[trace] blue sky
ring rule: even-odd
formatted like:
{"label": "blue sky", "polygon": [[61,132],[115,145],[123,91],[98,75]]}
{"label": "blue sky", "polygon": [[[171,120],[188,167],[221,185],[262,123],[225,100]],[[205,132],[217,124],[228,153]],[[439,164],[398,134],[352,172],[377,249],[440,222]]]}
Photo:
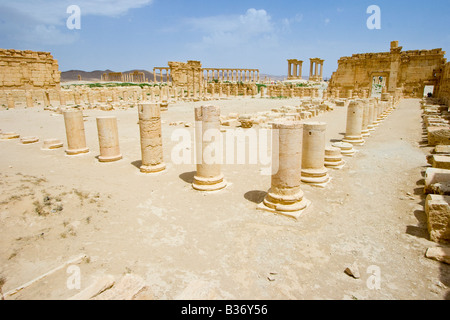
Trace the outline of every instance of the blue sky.
{"label": "blue sky", "polygon": [[[61,71],[76,69],[88,71],[110,69],[116,71],[139,69],[151,70],[158,66],[167,66],[168,61],[201,60],[203,67],[244,68],[259,68],[262,74],[287,75],[287,59],[304,60],[303,75],[309,76],[309,58],[317,57],[325,59],[324,76],[328,77],[336,70],[338,58],[356,53],[389,51],[390,41],[398,39],[404,50],[443,48],[447,53],[450,49],[450,2],[446,0],[418,1],[394,0],[326,0],[308,1],[296,0],[260,1],[242,0],[76,0],[0,0],[0,48],[10,49],[48,51],[58,60]],[[66,12],[68,5],[78,5],[81,10],[81,30],[69,30],[65,23],[70,15]],[[381,10],[381,30],[369,30],[365,24],[370,15],[366,12],[369,5],[378,5]]]}

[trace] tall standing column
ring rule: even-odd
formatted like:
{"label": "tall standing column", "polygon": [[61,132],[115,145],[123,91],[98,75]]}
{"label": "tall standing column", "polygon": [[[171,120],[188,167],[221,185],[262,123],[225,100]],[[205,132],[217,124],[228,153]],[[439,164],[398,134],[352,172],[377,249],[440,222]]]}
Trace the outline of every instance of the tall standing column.
{"label": "tall standing column", "polygon": [[195,131],[196,153],[197,171],[192,184],[193,188],[200,191],[213,191],[222,189],[226,187],[227,183],[221,171],[220,159],[211,159],[210,155],[207,153],[222,147],[217,140],[220,135],[220,108],[213,106],[203,106],[195,108]]}
{"label": "tall standing column", "polygon": [[313,122],[309,123],[304,123],[303,136],[302,166],[301,175],[301,181],[313,185],[322,186],[331,180],[328,174],[328,169],[324,166],[325,148],[326,140],[325,142],[326,123],[320,122]]}
{"label": "tall standing column", "polygon": [[69,155],[75,155],[89,152],[89,150],[86,146],[85,131],[83,119],[83,115],[81,110],[68,110],[63,113],[66,131],[67,142],[68,146],[66,153]]}
{"label": "tall standing column", "polygon": [[97,121],[98,134],[100,150],[100,155],[98,158],[100,162],[111,162],[116,161],[122,159],[122,156],[120,152],[117,122],[117,118],[112,116],[108,116],[106,117],[99,117],[96,119]]}
{"label": "tall standing column", "polygon": [[363,106],[361,102],[357,101],[351,101],[348,107],[347,117],[347,121],[346,134],[342,141],[348,143],[355,145],[363,145],[365,142],[362,136],[362,132],[363,110]]}
{"label": "tall standing column", "polygon": [[298,218],[305,209],[310,205],[310,201],[304,197],[304,193],[301,187],[302,142],[303,134],[303,124],[298,121],[293,122],[277,123],[272,123],[272,169],[271,186],[264,200],[258,207],[258,209],[266,210],[291,217]]}
{"label": "tall standing column", "polygon": [[160,108],[158,104],[139,104],[138,108],[140,132],[141,147],[142,163],[139,170],[144,173],[154,173],[163,171],[166,167],[163,161],[163,148],[162,144],[161,121]]}

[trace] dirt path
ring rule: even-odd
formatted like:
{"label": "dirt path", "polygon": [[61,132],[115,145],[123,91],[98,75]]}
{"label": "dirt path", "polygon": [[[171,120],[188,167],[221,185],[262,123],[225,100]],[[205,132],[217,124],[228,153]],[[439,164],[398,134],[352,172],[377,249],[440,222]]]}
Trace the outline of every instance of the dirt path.
{"label": "dirt path", "polygon": [[[103,274],[121,275],[129,272],[141,276],[151,288],[156,299],[174,299],[192,282],[204,280],[209,284],[212,299],[449,299],[450,267],[424,258],[425,249],[436,245],[428,240],[423,209],[423,197],[420,184],[428,150],[418,148],[421,137],[421,111],[417,100],[405,100],[367,141],[354,158],[347,158],[347,166],[339,171],[330,171],[333,181],[324,189],[304,186],[305,195],[314,205],[297,221],[256,210],[256,203],[262,200],[270,185],[270,176],[261,175],[259,165],[223,165],[223,172],[230,184],[224,191],[207,194],[194,191],[190,185],[196,165],[188,164],[176,165],[170,161],[170,152],[176,143],[170,137],[178,127],[169,126],[170,121],[193,121],[193,106],[202,103],[178,103],[163,114],[163,138],[167,171],[154,176],[141,175],[136,166],[140,157],[139,135],[136,110],[113,111],[106,114],[118,116],[121,150],[125,158],[117,163],[101,164],[94,158],[99,154],[95,117],[106,112],[87,109],[86,133],[90,154],[78,157],[66,157],[63,149],[47,152],[40,150],[41,144],[24,146],[15,141],[1,142],[0,168],[2,192],[0,196],[0,272],[6,279],[4,293],[42,274],[81,253],[89,255],[89,261],[81,265],[82,289]],[[35,109],[0,111],[0,129],[28,135],[66,140],[62,116]],[[246,113],[269,110],[274,107],[299,104],[297,100],[249,99],[209,102],[220,106],[223,114],[231,112]],[[18,298],[66,299],[79,291],[66,288],[67,274],[61,274],[32,290],[24,291]],[[340,108],[314,119],[328,122],[327,139],[341,139],[345,128],[346,108]],[[359,265],[361,279],[355,280],[344,273],[345,268],[355,262]],[[370,267],[380,273],[380,289],[371,289]],[[185,128],[193,134],[193,127]]]}

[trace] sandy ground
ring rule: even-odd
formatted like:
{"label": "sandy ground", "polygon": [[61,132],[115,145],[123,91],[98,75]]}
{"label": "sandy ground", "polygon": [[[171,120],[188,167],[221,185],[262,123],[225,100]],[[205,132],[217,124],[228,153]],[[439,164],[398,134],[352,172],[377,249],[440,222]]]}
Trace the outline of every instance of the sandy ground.
{"label": "sandy ground", "polygon": [[[108,111],[86,110],[86,136],[90,154],[72,157],[65,155],[64,149],[41,151],[42,139],[57,138],[66,141],[63,117],[41,108],[0,110],[0,130],[17,132],[24,136],[39,136],[41,143],[22,146],[19,141],[0,141],[0,275],[6,279],[3,294],[82,254],[90,257],[78,265],[81,270],[81,290],[103,275],[110,274],[116,277],[129,273],[141,276],[150,288],[155,299],[174,299],[191,284],[203,281],[209,285],[209,297],[217,299],[450,299],[450,266],[424,258],[426,249],[438,245],[428,240],[424,210],[423,173],[427,165],[425,156],[431,149],[422,146],[421,112],[418,100],[404,100],[367,140],[354,158],[346,158],[347,163],[343,170],[331,170],[332,181],[325,189],[303,185],[306,198],[313,204],[298,221],[255,209],[270,186],[270,176],[260,174],[261,165],[223,165],[222,170],[230,185],[224,190],[207,194],[193,190],[191,184],[196,168],[194,164],[173,164],[170,153],[177,142],[171,139],[172,132],[183,127],[168,126],[174,120],[194,123],[193,106],[206,103],[177,103],[162,114],[166,171],[154,176],[139,173],[140,149],[137,109]],[[107,164],[98,162],[99,149],[95,117],[101,115],[116,115],[118,120],[122,160]],[[67,299],[80,291],[66,287],[68,274],[64,268],[59,274],[41,281],[17,295],[13,299]],[[298,99],[241,99],[207,102],[221,107],[222,113],[237,112],[241,114],[267,110],[285,105],[298,105]],[[345,129],[346,108],[339,108],[313,119],[328,122],[327,141],[340,140]],[[355,280],[343,271],[356,261],[362,277]],[[370,285],[373,278],[371,270],[378,270],[380,276],[379,289]],[[188,130],[193,136],[194,128],[189,126]]]}

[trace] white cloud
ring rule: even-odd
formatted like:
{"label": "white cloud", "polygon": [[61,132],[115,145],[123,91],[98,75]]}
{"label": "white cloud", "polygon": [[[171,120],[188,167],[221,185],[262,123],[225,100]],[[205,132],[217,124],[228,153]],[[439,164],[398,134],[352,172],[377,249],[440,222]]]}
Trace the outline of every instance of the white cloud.
{"label": "white cloud", "polygon": [[303,14],[297,14],[292,18],[284,18],[281,23],[282,25],[282,30],[290,32],[291,30],[291,25],[295,23],[299,23],[302,22],[303,18]]}
{"label": "white cloud", "polygon": [[18,0],[14,1],[2,1],[0,4],[0,32],[3,36],[8,37],[19,43],[32,43],[48,45],[53,44],[66,44],[71,43],[76,40],[78,36],[66,29],[66,21],[69,16],[66,10],[71,5],[76,5],[80,7],[81,11],[81,20],[86,16],[92,15],[101,16],[117,17],[126,13],[131,9],[143,7],[151,4],[154,0]]}
{"label": "white cloud", "polygon": [[252,8],[242,15],[225,15],[209,17],[195,18],[188,19],[184,22],[193,30],[202,34],[202,44],[193,44],[196,46],[203,46],[201,45],[220,47],[234,47],[256,43],[271,42],[276,39],[274,23],[271,20],[271,16],[263,9],[259,10]]}

